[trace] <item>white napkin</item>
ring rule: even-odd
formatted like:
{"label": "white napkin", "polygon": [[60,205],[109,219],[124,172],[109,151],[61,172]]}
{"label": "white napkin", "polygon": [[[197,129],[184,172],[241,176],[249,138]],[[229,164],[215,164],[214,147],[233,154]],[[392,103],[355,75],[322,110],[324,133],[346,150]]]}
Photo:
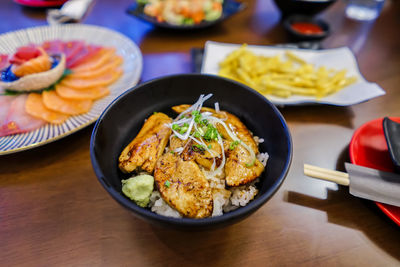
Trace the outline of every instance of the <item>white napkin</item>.
{"label": "white napkin", "polygon": [[[347,106],[363,102],[368,100],[385,94],[385,91],[376,84],[368,82],[362,75],[359,70],[355,56],[349,48],[345,47],[333,49],[319,50],[313,50],[290,48],[285,48],[269,46],[260,46],[248,45],[248,49],[259,55],[271,56],[284,53],[284,51],[289,50],[307,61],[318,66],[323,65],[329,68],[340,69],[347,69],[348,75],[357,77],[357,82],[332,95],[319,99],[313,97],[296,95],[288,98],[280,98],[272,95],[267,97],[271,102],[277,105],[301,105],[314,103],[335,105],[340,106]],[[201,73],[218,74],[219,67],[219,63],[224,60],[227,55],[241,46],[240,44],[221,43],[208,41],[205,46],[202,68]]]}
{"label": "white napkin", "polygon": [[79,22],[84,16],[93,0],[69,0],[63,5],[61,9],[50,9],[47,14],[47,20],[50,25],[60,24],[70,22]]}

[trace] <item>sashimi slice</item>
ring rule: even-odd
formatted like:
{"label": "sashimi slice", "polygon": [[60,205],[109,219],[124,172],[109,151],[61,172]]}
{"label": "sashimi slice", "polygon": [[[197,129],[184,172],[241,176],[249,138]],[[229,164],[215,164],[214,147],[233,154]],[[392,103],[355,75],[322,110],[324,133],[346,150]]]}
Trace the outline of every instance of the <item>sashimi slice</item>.
{"label": "sashimi slice", "polygon": [[77,115],[88,112],[92,105],[92,100],[73,100],[60,97],[54,90],[52,91],[45,91],[42,93],[43,103],[48,109],[69,115]]}
{"label": "sashimi slice", "polygon": [[73,68],[77,66],[86,60],[90,59],[93,56],[97,53],[103,48],[99,46],[90,45],[86,46],[79,52],[79,53],[74,56],[74,58],[71,58],[69,62],[67,62],[67,67],[69,68]]}
{"label": "sashimi slice", "polygon": [[10,107],[12,102],[16,97],[14,96],[9,96],[1,95],[0,98],[0,125],[3,125],[4,121],[6,118]]}
{"label": "sashimi slice", "polygon": [[37,93],[30,93],[26,101],[25,108],[26,112],[32,116],[36,117],[37,118],[45,120],[47,122],[55,124],[60,124],[64,122],[69,116],[49,109],[45,106],[42,99],[42,95]]}
{"label": "sashimi slice", "polygon": [[111,58],[114,53],[115,55],[115,48],[103,48],[97,53],[88,59],[86,60],[76,67],[71,69],[75,72],[86,71],[88,71],[93,70],[100,67]]}
{"label": "sashimi slice", "polygon": [[123,61],[122,57],[115,55],[111,58],[111,59],[102,66],[99,68],[93,70],[83,71],[76,71],[69,75],[70,78],[93,78],[107,73],[112,71],[114,69],[119,66],[123,63]]}
{"label": "sashimi slice", "polygon": [[64,42],[60,40],[54,40],[52,41],[47,41],[45,42],[41,45],[46,52],[51,55],[58,54],[60,54],[64,52]]}
{"label": "sashimi slice", "polygon": [[9,59],[10,64],[15,64],[20,65],[43,54],[44,50],[42,48],[40,49],[36,46],[32,44],[28,45],[19,47],[15,53],[11,56],[10,61]]}
{"label": "sashimi slice", "polygon": [[12,67],[12,71],[17,77],[21,77],[27,75],[46,71],[51,69],[52,64],[50,60],[50,58],[45,51],[41,48],[40,47],[42,53],[41,55],[35,58],[29,60],[20,65],[13,65]]}
{"label": "sashimi slice", "polygon": [[69,99],[84,100],[89,99],[93,100],[101,98],[109,94],[110,92],[109,88],[105,87],[96,87],[85,90],[83,90],[75,89],[58,84],[57,86],[56,84],[56,91],[58,95],[64,98]]}
{"label": "sashimi slice", "polygon": [[6,54],[0,54],[0,71],[4,69],[9,66],[9,62],[8,60],[9,56]]}
{"label": "sashimi slice", "polygon": [[70,41],[64,43],[64,49],[63,51],[66,57],[67,64],[72,59],[83,49],[84,49],[85,45],[84,41]]}
{"label": "sashimi slice", "polygon": [[20,95],[13,100],[10,106],[8,113],[4,122],[0,127],[0,136],[4,136],[14,134],[26,132],[36,129],[42,126],[46,123],[44,120],[38,119],[28,114],[25,110],[25,104],[27,99],[27,95]]}
{"label": "sashimi slice", "polygon": [[95,87],[102,87],[107,86],[116,81],[123,74],[123,70],[121,69],[116,69],[116,70],[110,73],[103,74],[102,76],[99,76],[92,79],[76,78],[67,76],[67,77],[62,80],[60,84],[64,86],[69,87],[76,89],[84,89],[84,90]]}

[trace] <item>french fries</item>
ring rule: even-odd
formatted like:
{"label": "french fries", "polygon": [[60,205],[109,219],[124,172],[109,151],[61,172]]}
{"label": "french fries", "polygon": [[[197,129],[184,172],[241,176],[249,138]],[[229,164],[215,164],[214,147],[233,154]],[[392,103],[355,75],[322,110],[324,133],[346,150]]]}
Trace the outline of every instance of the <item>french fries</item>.
{"label": "french fries", "polygon": [[347,70],[339,70],[329,69],[324,66],[317,67],[289,51],[285,52],[283,60],[282,55],[278,55],[271,57],[257,55],[247,49],[247,45],[245,44],[230,54],[219,64],[219,75],[241,82],[251,87],[266,96],[271,95],[287,98],[293,95],[297,95],[312,96],[318,99],[334,93],[357,81],[357,77],[347,77]]}

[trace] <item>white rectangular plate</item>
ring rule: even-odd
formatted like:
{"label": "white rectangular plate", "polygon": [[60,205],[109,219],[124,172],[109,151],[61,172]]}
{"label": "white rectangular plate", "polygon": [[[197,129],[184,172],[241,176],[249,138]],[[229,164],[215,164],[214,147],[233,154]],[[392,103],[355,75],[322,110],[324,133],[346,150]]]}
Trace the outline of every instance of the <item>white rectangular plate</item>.
{"label": "white rectangular plate", "polygon": [[[329,68],[340,69],[347,69],[347,75],[357,77],[357,82],[346,87],[342,90],[334,94],[318,99],[314,97],[297,95],[286,98],[282,98],[270,95],[266,96],[270,101],[277,105],[291,105],[310,104],[314,103],[321,104],[326,104],[340,106],[347,106],[360,103],[385,94],[384,90],[376,84],[366,81],[360,72],[354,55],[349,48],[345,47],[333,49],[319,50],[311,50],[273,47],[269,46],[257,46],[249,45],[247,49],[259,55],[272,56],[283,53],[288,50],[299,56],[308,62],[318,66],[325,66]],[[241,46],[240,44],[220,43],[209,41],[206,43],[201,73],[204,73],[217,75],[219,70],[219,63],[224,60],[226,56]]]}

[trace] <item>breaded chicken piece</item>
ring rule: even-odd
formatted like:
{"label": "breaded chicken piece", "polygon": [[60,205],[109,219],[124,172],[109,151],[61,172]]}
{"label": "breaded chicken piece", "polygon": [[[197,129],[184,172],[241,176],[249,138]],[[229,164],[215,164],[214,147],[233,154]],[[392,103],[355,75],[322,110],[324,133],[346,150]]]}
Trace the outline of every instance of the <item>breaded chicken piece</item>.
{"label": "breaded chicken piece", "polygon": [[[231,141],[233,141],[227,133],[223,125],[217,124],[216,127],[218,131],[223,137],[227,145],[224,145],[227,155],[225,167],[226,183],[229,186],[238,186],[246,184],[254,180],[262,174],[264,167],[259,160],[255,159],[254,164],[248,164],[253,162],[250,157],[250,153],[240,144],[236,146],[234,150],[228,149]],[[224,120],[228,127],[235,133],[238,138],[252,149],[256,155],[259,153],[258,146],[254,140],[252,135],[245,125],[234,115],[228,112],[224,111],[217,112],[211,108],[204,107],[200,110],[203,112],[211,112],[216,117]],[[180,113],[190,107],[190,105],[179,105],[172,108],[175,112]]]}
{"label": "breaded chicken piece", "polygon": [[171,131],[167,124],[172,122],[172,119],[163,113],[158,112],[149,117],[138,134],[122,152],[119,158],[119,167],[122,172],[129,173],[134,171],[139,167],[143,170],[152,173],[156,164],[157,159],[161,156],[168,142]]}
{"label": "breaded chicken piece", "polygon": [[165,201],[179,212],[185,217],[192,218],[203,218],[211,216],[213,209],[213,202],[212,191],[206,178],[197,164],[193,161],[184,161],[182,158],[175,154],[169,153],[165,153],[157,162],[154,173],[154,177],[158,190]]}

